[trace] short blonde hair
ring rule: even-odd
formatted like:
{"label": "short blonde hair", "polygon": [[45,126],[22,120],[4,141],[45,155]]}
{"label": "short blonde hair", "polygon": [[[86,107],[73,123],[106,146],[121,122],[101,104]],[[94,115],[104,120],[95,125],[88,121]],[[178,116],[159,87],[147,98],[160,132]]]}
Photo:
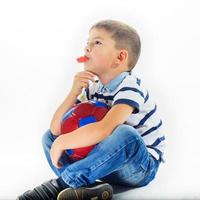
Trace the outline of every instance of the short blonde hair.
{"label": "short blonde hair", "polygon": [[112,34],[111,38],[116,42],[116,46],[115,44],[116,49],[125,49],[127,50],[129,55],[128,66],[129,71],[131,71],[135,66],[137,62],[140,55],[141,47],[141,43],[140,38],[138,34],[135,29],[124,23],[119,21],[111,20],[103,20],[96,23],[92,26],[90,30],[94,28],[99,29],[103,29]]}

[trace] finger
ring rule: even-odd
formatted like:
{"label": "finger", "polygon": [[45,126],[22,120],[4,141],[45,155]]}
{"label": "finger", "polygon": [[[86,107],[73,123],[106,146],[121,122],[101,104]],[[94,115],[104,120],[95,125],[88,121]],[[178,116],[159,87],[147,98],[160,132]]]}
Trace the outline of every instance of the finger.
{"label": "finger", "polygon": [[75,81],[76,86],[77,85],[81,85],[81,83],[84,83],[89,84],[91,80],[93,82],[91,79],[85,78],[80,78],[76,80]]}
{"label": "finger", "polygon": [[81,81],[81,86],[86,88],[89,87],[89,83]]}
{"label": "finger", "polygon": [[79,72],[81,73],[78,73],[74,76],[77,77],[95,77],[95,75],[89,73],[83,72]]}
{"label": "finger", "polygon": [[86,74],[94,76],[96,76],[96,74],[90,71],[87,70],[81,71],[76,74]]}
{"label": "finger", "polygon": [[94,77],[85,75],[84,76],[83,75],[79,77],[79,78],[86,80],[91,80],[92,82],[96,82],[95,81]]}
{"label": "finger", "polygon": [[87,73],[88,73],[94,76],[97,76],[97,74],[91,71],[87,70],[83,71]]}
{"label": "finger", "polygon": [[58,168],[62,168],[63,166],[64,165],[60,162],[58,162],[57,167]]}
{"label": "finger", "polygon": [[54,162],[53,161],[53,165],[57,168],[58,168],[58,163]]}
{"label": "finger", "polygon": [[78,74],[78,76],[83,77],[91,77],[92,78],[96,77],[96,75],[85,71],[83,72]]}

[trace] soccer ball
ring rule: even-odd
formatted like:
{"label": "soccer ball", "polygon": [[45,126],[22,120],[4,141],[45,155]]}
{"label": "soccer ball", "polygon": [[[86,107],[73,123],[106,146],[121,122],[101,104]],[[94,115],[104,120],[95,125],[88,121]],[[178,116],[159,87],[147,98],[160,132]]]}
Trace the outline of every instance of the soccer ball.
{"label": "soccer ball", "polygon": [[[100,121],[106,114],[110,108],[108,105],[102,102],[98,101],[91,100],[89,101],[83,102],[76,105],[72,107],[69,111],[65,113],[62,119],[61,126],[61,134],[65,134],[73,131],[80,127],[84,126],[84,125],[98,121]],[[86,147],[81,148],[65,150],[70,159],[76,161],[76,160],[80,160],[86,157],[91,150],[96,146],[94,145]]]}

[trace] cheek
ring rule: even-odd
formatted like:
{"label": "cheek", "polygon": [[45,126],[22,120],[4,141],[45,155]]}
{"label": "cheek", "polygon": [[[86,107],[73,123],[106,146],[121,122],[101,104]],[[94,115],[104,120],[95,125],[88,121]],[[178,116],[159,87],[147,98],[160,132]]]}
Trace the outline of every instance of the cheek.
{"label": "cheek", "polygon": [[92,56],[92,60],[96,63],[104,63],[105,62],[107,57],[108,57],[108,55],[104,55],[104,53],[102,52],[95,51],[97,52],[94,51],[92,55],[90,56]]}

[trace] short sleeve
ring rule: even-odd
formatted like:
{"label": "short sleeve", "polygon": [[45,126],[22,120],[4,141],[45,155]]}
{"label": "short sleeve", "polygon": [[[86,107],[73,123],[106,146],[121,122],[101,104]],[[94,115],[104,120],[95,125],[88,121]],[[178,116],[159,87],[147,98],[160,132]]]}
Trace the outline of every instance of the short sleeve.
{"label": "short sleeve", "polygon": [[133,114],[134,113],[138,113],[140,110],[141,105],[144,104],[144,96],[142,92],[138,88],[130,87],[123,87],[116,93],[113,99],[112,105],[121,104],[125,104],[129,105],[134,108]]}

